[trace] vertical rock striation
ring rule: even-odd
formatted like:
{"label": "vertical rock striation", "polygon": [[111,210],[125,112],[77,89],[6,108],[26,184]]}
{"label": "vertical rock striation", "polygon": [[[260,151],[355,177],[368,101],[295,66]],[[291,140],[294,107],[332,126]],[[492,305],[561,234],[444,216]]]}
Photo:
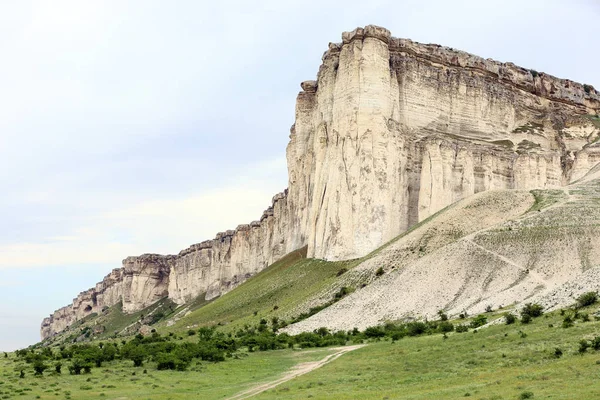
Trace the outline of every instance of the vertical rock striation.
{"label": "vertical rock striation", "polygon": [[309,257],[339,260],[363,256],[427,217],[456,201],[482,191],[493,189],[522,189],[557,187],[579,179],[600,161],[600,121],[590,116],[600,114],[600,94],[592,87],[520,67],[483,58],[442,46],[394,38],[386,28],[368,26],[342,34],[342,43],[331,43],[323,56],[317,80],[303,82],[297,98],[295,123],[291,129],[287,152],[289,188],[273,198],[273,202],[259,220],[219,234],[213,239],[194,245],[173,256],[147,255],[129,258],[94,288],[80,294],[71,305],[59,309],[42,323],[42,339],[55,334],[86,315],[122,301],[124,312],[135,312],[166,296],[181,305],[201,295],[211,299],[223,294],[289,252],[307,245]]}

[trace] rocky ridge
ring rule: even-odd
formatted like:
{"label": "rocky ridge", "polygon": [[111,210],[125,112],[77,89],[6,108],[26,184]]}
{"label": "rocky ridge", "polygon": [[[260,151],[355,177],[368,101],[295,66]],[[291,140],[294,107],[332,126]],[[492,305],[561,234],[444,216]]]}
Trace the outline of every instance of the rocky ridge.
{"label": "rocky ridge", "polygon": [[324,54],[316,81],[304,81],[296,102],[296,120],[291,129],[287,150],[289,188],[274,197],[272,203],[259,220],[216,235],[215,239],[193,245],[176,255],[146,254],[125,259],[122,268],[114,270],[93,288],[79,294],[70,305],[56,311],[42,322],[41,338],[49,337],[88,315],[121,302],[125,312],[137,311],[166,296],[181,305],[201,295],[211,299],[223,294],[289,252],[307,245],[309,257],[337,260],[360,257],[384,244],[413,225],[449,205],[476,193],[493,189],[526,189],[561,187],[582,177],[600,161],[600,123],[591,116],[600,113],[600,94],[592,87],[519,67],[511,63],[502,63],[441,46],[394,38],[386,28],[368,26],[342,34],[342,43],[332,43]]}

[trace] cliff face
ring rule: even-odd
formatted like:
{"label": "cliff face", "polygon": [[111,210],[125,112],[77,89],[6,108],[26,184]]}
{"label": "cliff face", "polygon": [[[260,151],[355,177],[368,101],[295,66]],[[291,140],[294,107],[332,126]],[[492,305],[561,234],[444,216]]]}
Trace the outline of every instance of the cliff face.
{"label": "cliff face", "polygon": [[439,46],[418,44],[409,40],[392,38],[386,29],[370,26],[345,33],[341,44],[332,44],[324,55],[317,81],[305,82],[298,98],[296,122],[288,149],[290,197],[309,208],[306,217],[309,256],[334,260],[359,257],[396,236],[408,227],[461,198],[489,189],[544,188],[566,184],[600,161],[598,149],[589,145],[599,136],[592,120],[577,116],[598,113],[600,105],[598,93],[579,84]]}
{"label": "cliff face", "polygon": [[580,178],[600,161],[600,148],[596,142],[600,135],[600,122],[588,116],[600,113],[600,94],[591,87],[506,63],[501,63],[438,45],[427,45],[392,37],[385,28],[369,26],[342,34],[342,43],[328,45],[316,81],[304,81],[296,103],[296,121],[292,127],[287,150],[289,189],[277,195],[260,220],[217,235],[215,239],[194,245],[174,256],[145,255],[125,259],[122,269],[115,270],[93,289],[80,294],[71,305],[58,310],[42,323],[42,339],[60,331],[82,317],[122,301],[125,312],[136,312],[166,295],[180,305],[204,293],[208,300],[223,294],[292,250],[308,245],[308,256],[336,260],[360,257],[375,249],[413,225],[452,203],[475,193],[491,189],[529,189],[561,186]]}

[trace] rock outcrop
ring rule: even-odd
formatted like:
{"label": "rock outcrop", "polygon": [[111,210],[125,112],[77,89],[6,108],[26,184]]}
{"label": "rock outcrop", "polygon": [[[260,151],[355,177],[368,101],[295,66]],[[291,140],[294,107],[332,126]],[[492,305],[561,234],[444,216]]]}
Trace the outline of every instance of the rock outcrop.
{"label": "rock outcrop", "polygon": [[122,301],[125,312],[137,312],[165,295],[181,305],[201,295],[211,299],[225,293],[287,253],[307,245],[309,257],[337,260],[360,257],[379,247],[411,226],[453,203],[476,193],[492,189],[526,189],[559,187],[579,179],[600,161],[600,121],[590,116],[600,114],[600,94],[592,87],[519,67],[511,63],[502,63],[441,46],[393,38],[385,28],[369,26],[342,34],[342,43],[329,44],[316,80],[303,82],[297,98],[295,123],[292,127],[287,151],[289,189],[273,198],[273,203],[259,220],[219,234],[214,239],[194,245],[173,256],[147,255],[125,259],[122,269],[115,270],[93,289],[80,294],[71,305],[58,310],[42,323],[42,338],[55,334],[86,315]]}

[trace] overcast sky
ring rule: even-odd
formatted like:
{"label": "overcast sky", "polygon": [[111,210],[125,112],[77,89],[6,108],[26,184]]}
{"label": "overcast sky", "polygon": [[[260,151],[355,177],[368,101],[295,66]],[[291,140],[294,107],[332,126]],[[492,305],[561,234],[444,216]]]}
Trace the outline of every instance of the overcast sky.
{"label": "overcast sky", "polygon": [[38,342],[40,320],[101,279],[127,256],[149,252],[172,253],[259,217],[274,195],[286,187],[285,147],[294,115],[295,98],[302,80],[314,79],[328,42],[339,42],[341,32],[369,24],[385,25],[397,37],[441,44],[600,87],[598,27],[600,0],[479,1],[321,0],[281,1],[90,1],[15,1],[0,1],[0,328],[0,350],[10,350]]}

